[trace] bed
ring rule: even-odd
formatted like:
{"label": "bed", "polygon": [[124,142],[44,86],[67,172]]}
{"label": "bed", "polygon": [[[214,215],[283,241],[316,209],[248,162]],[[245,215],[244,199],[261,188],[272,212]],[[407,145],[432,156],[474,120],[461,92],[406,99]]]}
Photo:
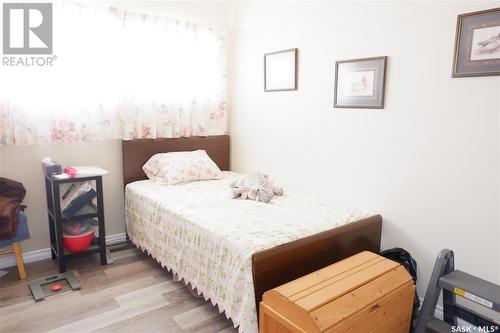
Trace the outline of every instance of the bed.
{"label": "bed", "polygon": [[[257,332],[258,305],[265,291],[364,250],[379,252],[382,221],[381,216],[368,214],[333,205],[327,201],[292,195],[275,198],[270,205],[246,200],[231,200],[227,194],[229,182],[239,175],[229,171],[230,139],[225,136],[218,136],[171,139],[143,139],[122,142],[124,182],[126,189],[125,207],[128,236],[135,245],[150,254],[163,266],[194,287],[229,317],[242,332],[249,333]],[[174,186],[161,186],[149,181],[142,170],[142,165],[153,155],[161,152],[186,151],[204,149],[224,173],[223,179],[198,182]]]}

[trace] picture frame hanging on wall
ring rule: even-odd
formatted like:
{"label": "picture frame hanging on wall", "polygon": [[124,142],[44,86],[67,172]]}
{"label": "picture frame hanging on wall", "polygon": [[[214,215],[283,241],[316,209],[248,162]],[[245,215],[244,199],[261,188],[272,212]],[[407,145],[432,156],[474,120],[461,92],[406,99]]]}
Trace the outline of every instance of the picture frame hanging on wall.
{"label": "picture frame hanging on wall", "polygon": [[463,14],[457,16],[457,21],[455,41],[454,57],[452,73],[452,77],[463,77],[500,75],[500,7],[491,9]]}
{"label": "picture frame hanging on wall", "polygon": [[373,57],[336,61],[335,68],[334,107],[340,108],[377,109],[383,109],[384,105],[385,83],[387,56],[381,56],[379,57]]}
{"label": "picture frame hanging on wall", "polygon": [[264,54],[264,92],[283,91],[288,91],[297,90],[297,58],[298,48],[293,48],[291,49],[283,50]]}

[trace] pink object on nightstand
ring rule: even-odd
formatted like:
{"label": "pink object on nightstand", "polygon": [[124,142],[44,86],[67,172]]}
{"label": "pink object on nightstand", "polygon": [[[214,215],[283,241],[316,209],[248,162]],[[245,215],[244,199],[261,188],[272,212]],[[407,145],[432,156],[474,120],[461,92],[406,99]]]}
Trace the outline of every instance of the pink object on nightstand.
{"label": "pink object on nightstand", "polygon": [[74,178],[76,177],[77,171],[75,168],[71,167],[65,167],[64,169],[64,173],[66,173],[70,178]]}

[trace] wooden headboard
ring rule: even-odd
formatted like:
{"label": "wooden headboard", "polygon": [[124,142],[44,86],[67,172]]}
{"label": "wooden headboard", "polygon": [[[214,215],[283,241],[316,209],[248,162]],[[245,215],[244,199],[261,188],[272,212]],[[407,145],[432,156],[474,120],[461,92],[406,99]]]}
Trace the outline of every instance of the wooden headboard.
{"label": "wooden headboard", "polygon": [[152,156],[158,153],[184,151],[191,151],[201,149],[206,151],[210,157],[218,166],[221,170],[225,171],[229,170],[230,148],[230,140],[228,135],[222,135],[218,136],[196,137],[183,138],[153,139],[139,139],[126,141],[122,141],[123,171],[124,186],[135,181],[148,179],[141,168],[148,160]]}

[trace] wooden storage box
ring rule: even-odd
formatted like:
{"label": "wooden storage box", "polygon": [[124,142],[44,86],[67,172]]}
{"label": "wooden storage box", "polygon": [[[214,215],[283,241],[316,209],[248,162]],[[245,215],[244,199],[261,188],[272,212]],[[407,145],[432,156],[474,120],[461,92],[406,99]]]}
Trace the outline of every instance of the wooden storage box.
{"label": "wooden storage box", "polygon": [[387,333],[398,332],[405,333],[409,331],[415,288],[410,274],[399,264],[373,253],[365,251],[281,286],[266,292],[260,305],[260,333],[275,333],[298,332],[312,333],[319,332],[344,332],[361,333],[374,332]]}

